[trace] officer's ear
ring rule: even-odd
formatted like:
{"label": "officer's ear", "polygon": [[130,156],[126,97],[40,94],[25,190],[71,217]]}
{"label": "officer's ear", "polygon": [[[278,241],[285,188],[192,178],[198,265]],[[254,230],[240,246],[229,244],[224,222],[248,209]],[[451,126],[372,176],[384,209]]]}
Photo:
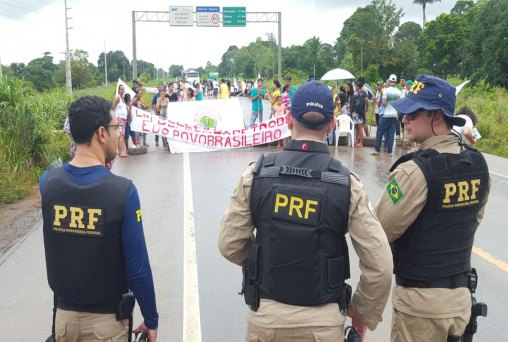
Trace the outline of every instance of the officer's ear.
{"label": "officer's ear", "polygon": [[292,130],[294,126],[293,122],[293,118],[291,112],[288,112],[286,115],[286,120],[289,130]]}

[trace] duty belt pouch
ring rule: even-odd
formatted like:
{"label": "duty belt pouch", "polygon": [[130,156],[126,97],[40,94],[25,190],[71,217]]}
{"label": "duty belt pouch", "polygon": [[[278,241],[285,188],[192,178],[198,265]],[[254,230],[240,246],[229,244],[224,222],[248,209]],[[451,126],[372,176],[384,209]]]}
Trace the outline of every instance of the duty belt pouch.
{"label": "duty belt pouch", "polygon": [[258,263],[259,263],[259,257],[260,245],[253,244],[250,249],[247,264],[243,266],[242,270],[243,274],[243,280],[242,293],[244,297],[245,303],[250,306],[253,311],[257,311],[259,307],[259,301],[260,301],[258,289],[259,272],[260,270]]}
{"label": "duty belt pouch", "polygon": [[119,299],[115,305],[115,312],[117,321],[128,319],[130,319],[135,305],[135,298],[133,292],[132,293],[131,291],[121,295]]}

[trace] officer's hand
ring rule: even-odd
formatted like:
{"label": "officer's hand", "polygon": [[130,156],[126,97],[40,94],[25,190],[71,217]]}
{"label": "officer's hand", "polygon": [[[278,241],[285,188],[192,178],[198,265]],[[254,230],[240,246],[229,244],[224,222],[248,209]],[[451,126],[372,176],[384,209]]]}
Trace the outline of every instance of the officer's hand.
{"label": "officer's hand", "polygon": [[356,329],[362,340],[363,341],[365,340],[365,336],[367,331],[367,326],[361,323],[356,313],[349,308],[347,311],[347,315],[352,318],[352,326]]}
{"label": "officer's hand", "polygon": [[148,334],[149,340],[151,342],[156,342],[157,335],[158,331],[157,329],[153,330],[148,329],[143,321],[137,328],[133,330],[133,333],[138,333],[142,331],[146,332]]}

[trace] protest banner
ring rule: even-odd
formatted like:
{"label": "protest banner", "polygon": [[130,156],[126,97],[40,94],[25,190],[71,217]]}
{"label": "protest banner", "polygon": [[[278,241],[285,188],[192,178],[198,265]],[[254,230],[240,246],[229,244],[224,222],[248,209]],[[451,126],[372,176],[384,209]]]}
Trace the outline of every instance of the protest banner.
{"label": "protest banner", "polygon": [[220,100],[177,102],[168,104],[168,118],[164,119],[149,112],[133,107],[131,129],[137,132],[160,135],[168,138],[168,142],[173,153],[208,151],[224,149],[248,147],[277,141],[290,135],[285,116],[278,117],[248,128],[244,127],[242,110],[236,99],[230,100]]}

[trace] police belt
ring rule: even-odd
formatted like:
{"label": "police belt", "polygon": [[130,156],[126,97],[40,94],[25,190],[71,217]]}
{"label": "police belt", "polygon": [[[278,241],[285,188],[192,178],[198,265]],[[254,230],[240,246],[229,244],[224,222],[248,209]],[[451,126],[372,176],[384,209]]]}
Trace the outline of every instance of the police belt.
{"label": "police belt", "polygon": [[115,302],[109,302],[98,304],[80,304],[69,301],[61,297],[57,296],[56,304],[59,309],[71,311],[92,313],[103,314],[115,314]]}
{"label": "police belt", "polygon": [[402,286],[408,288],[447,288],[451,289],[464,287],[468,289],[469,279],[468,274],[463,273],[445,278],[421,280],[407,279],[399,276],[395,277],[397,285]]}

